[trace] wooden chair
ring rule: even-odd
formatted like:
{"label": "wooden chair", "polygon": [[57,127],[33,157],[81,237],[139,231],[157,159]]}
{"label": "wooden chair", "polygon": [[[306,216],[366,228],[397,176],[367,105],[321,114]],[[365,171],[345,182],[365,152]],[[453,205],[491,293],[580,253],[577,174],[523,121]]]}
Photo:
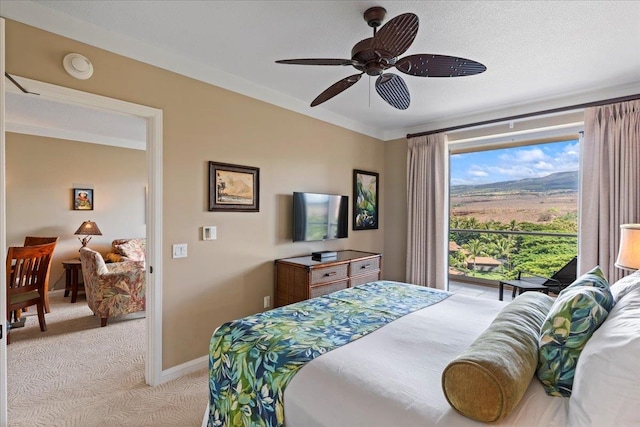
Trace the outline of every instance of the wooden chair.
{"label": "wooden chair", "polygon": [[[34,246],[46,244],[51,243],[57,243],[59,238],[57,237],[44,237],[30,236],[26,236],[24,242],[23,246]],[[49,271],[45,280],[45,287],[44,291],[45,297],[45,312],[50,314],[49,296]],[[50,272],[50,268],[53,257],[51,257],[50,262],[49,270]]]}
{"label": "wooden chair", "polygon": [[[44,314],[44,286],[50,267],[50,262],[56,243],[25,247],[9,247],[6,260],[7,308],[7,320],[11,322],[11,313],[33,305],[37,306],[39,325],[42,332],[47,330]],[[10,344],[10,334],[7,332],[7,344]]]}

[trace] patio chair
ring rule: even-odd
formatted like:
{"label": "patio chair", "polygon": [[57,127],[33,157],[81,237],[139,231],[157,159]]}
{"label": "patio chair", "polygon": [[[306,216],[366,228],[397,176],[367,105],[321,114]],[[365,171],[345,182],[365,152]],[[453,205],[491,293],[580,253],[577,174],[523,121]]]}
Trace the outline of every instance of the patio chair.
{"label": "patio chair", "polygon": [[499,300],[503,301],[503,295],[504,285],[512,286],[512,298],[516,298],[516,293],[521,294],[528,291],[538,291],[547,294],[550,292],[557,294],[559,293],[576,279],[577,269],[577,257],[575,257],[564,266],[550,277],[546,277],[529,273],[525,271],[519,271],[516,280],[501,280],[499,283]]}

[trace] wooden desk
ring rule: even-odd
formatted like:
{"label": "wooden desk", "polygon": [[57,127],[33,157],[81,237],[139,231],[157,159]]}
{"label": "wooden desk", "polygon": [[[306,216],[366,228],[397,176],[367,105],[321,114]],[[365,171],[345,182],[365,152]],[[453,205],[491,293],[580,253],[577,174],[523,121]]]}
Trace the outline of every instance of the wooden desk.
{"label": "wooden desk", "polygon": [[71,291],[71,303],[75,303],[77,300],[78,289],[79,283],[79,274],[82,271],[81,262],[79,259],[72,259],[61,262],[64,268],[66,273],[65,278],[65,291],[64,295],[66,298],[69,294],[69,291]]}

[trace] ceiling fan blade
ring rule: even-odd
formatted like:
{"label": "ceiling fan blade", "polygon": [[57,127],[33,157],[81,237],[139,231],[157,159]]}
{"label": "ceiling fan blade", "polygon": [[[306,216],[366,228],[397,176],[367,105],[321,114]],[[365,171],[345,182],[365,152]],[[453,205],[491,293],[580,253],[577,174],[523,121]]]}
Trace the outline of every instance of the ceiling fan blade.
{"label": "ceiling fan blade", "polygon": [[452,77],[465,76],[479,74],[486,71],[486,66],[478,62],[469,59],[444,55],[426,54],[417,54],[401,58],[396,62],[395,67],[400,71],[406,74],[423,77]]}
{"label": "ceiling fan blade", "polygon": [[402,110],[406,110],[410,104],[410,95],[405,82],[400,76],[389,73],[381,74],[376,81],[375,86],[377,93],[389,104],[395,108]]}
{"label": "ceiling fan blade", "polygon": [[359,73],[345,78],[339,81],[328,88],[319,95],[312,101],[311,106],[312,107],[316,106],[328,100],[342,92],[350,87],[354,84],[359,81],[363,73]]}
{"label": "ceiling fan blade", "polygon": [[374,49],[378,50],[382,50],[389,53],[393,57],[397,57],[406,51],[411,45],[416,37],[419,26],[419,19],[414,13],[405,13],[390,20],[377,31],[374,37],[373,44]]}
{"label": "ceiling fan blade", "polygon": [[337,66],[354,65],[358,62],[350,59],[333,59],[325,58],[327,59],[317,58],[311,58],[309,59],[298,59],[278,60],[274,62],[281,64],[308,65],[318,65]]}

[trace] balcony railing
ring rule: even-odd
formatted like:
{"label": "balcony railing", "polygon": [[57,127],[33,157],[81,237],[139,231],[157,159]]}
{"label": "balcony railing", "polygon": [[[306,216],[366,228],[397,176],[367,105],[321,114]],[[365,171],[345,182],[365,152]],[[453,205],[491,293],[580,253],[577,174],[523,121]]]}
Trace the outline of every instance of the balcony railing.
{"label": "balcony railing", "polygon": [[517,276],[518,271],[524,271],[543,276],[550,277],[572,259],[577,253],[577,234],[561,232],[541,232],[510,230],[464,229],[450,229],[449,236],[449,280],[464,281],[482,284],[494,284],[503,279],[511,279]]}

